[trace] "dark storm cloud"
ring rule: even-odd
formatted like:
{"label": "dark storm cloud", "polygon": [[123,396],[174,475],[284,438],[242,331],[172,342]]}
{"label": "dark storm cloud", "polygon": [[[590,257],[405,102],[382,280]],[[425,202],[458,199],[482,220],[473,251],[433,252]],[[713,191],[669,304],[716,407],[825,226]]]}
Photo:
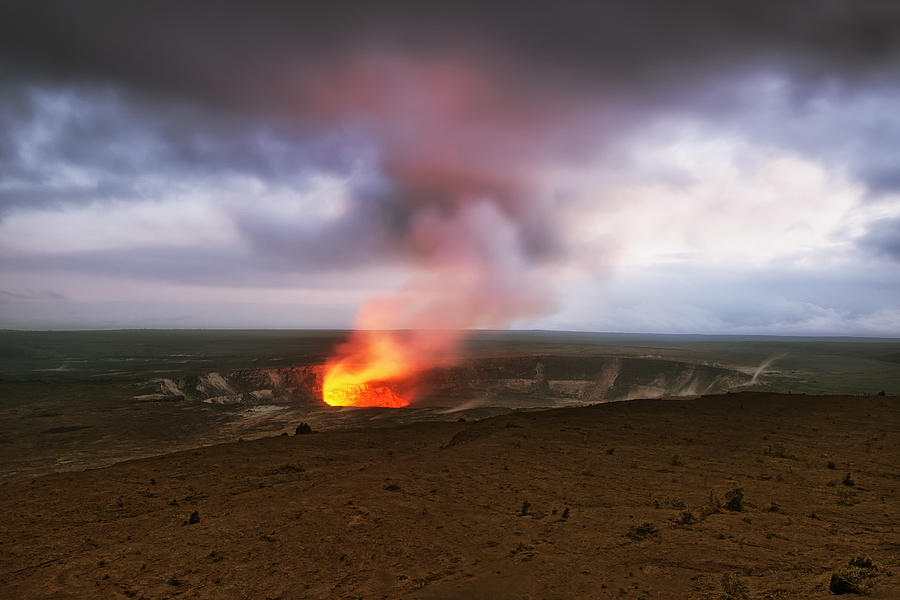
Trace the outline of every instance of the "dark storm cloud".
{"label": "dark storm cloud", "polygon": [[[338,267],[426,253],[428,240],[410,239],[419,215],[449,214],[485,195],[515,227],[526,259],[557,257],[565,234],[554,222],[553,207],[538,199],[527,177],[542,154],[579,154],[582,145],[618,136],[634,122],[671,108],[727,121],[781,143],[844,160],[874,189],[896,189],[889,149],[896,146],[894,131],[841,117],[847,129],[803,117],[793,129],[784,116],[808,114],[804,104],[832,85],[850,94],[887,87],[900,66],[900,4],[892,2],[564,2],[551,5],[522,2],[321,2],[253,4],[233,2],[86,2],[9,2],[0,6],[0,158],[0,216],[30,208],[149,200],[184,185],[227,186],[232,177],[247,176],[266,186],[303,188],[309,172],[352,178],[347,211],[329,221],[293,220],[260,209],[251,197],[243,207],[225,209],[250,253],[225,256],[236,271],[228,272],[218,251],[160,249],[8,258],[24,268],[72,269],[87,273],[129,273],[137,277],[222,283],[235,273],[255,282],[254,273]],[[779,73],[790,81],[789,105],[758,121],[743,117],[759,100],[718,88],[760,71]],[[603,108],[587,128],[574,127],[567,119],[592,103]],[[874,140],[886,161],[856,152]],[[378,172],[360,178],[354,175],[361,159]],[[73,172],[76,182],[53,183],[59,172]]]}
{"label": "dark storm cloud", "polygon": [[563,70],[576,69],[579,79],[617,82],[651,82],[678,87],[684,75],[704,69],[736,68],[746,61],[785,63],[814,77],[843,76],[853,78],[883,74],[882,68],[896,64],[900,37],[900,6],[890,1],[818,1],[776,3],[718,2],[562,2],[551,6],[517,2],[329,2],[271,3],[252,7],[240,2],[177,2],[125,3],[112,1],[7,3],[0,15],[0,47],[10,67],[58,76],[118,81],[160,94],[181,94],[212,103],[292,107],[290,71],[342,52],[355,45],[386,44],[414,51],[426,51],[446,45],[463,52],[493,45],[513,60],[510,69],[523,72],[538,64]]}
{"label": "dark storm cloud", "polygon": [[[139,198],[134,184],[143,175],[164,174],[172,183],[187,175],[212,177],[223,174],[248,174],[274,182],[299,175],[308,169],[345,170],[353,158],[347,149],[355,140],[281,118],[228,114],[175,100],[145,99],[110,86],[66,85],[41,86],[21,80],[5,81],[0,101],[0,170],[10,184],[0,191],[0,212],[12,206],[36,206],[94,200]],[[47,173],[63,165],[91,173],[91,184],[62,187],[47,185]]]}
{"label": "dark storm cloud", "polygon": [[[451,55],[486,64],[490,73],[503,73],[504,85],[519,81],[518,96],[527,97],[549,87],[560,95],[597,93],[631,113],[686,102],[698,111],[726,111],[754,101],[720,93],[703,96],[700,91],[708,80],[734,77],[747,70],[768,69],[788,73],[798,103],[826,83],[838,81],[852,89],[891,79],[900,65],[900,5],[887,1],[800,1],[784,3],[706,2],[562,2],[553,6],[516,2],[338,2],[273,3],[252,7],[240,2],[6,2],[0,9],[0,68],[8,85],[107,85],[127,103],[140,105],[134,114],[110,118],[75,120],[60,135],[60,153],[75,160],[95,158],[117,171],[134,169],[126,152],[117,151],[115,142],[139,124],[164,141],[171,168],[217,165],[278,176],[278,165],[253,143],[255,126],[278,130],[286,145],[303,145],[324,122],[345,119],[347,114],[318,104],[310,95],[310,82],[333,76],[352,55],[378,49],[413,56]],[[877,186],[894,186],[884,169],[857,169]],[[9,156],[13,143],[6,132],[0,136],[0,158]],[[2,108],[6,120],[29,107]]]}
{"label": "dark storm cloud", "polygon": [[895,217],[878,220],[871,225],[869,230],[860,242],[863,247],[875,254],[889,258],[900,263],[900,217]]}

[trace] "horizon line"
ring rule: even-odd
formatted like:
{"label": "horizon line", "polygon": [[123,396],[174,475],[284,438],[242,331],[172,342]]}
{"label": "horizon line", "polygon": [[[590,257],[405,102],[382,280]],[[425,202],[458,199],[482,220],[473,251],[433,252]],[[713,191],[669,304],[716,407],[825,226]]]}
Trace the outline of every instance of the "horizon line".
{"label": "horizon line", "polygon": [[404,328],[382,329],[310,327],[299,328],[293,327],[280,328],[274,327],[251,328],[231,327],[127,327],[111,328],[47,328],[35,329],[13,328],[0,328],[0,333],[33,333],[146,332],[304,332],[319,332],[348,333],[356,331],[387,332],[418,331],[464,331],[472,333],[496,333],[505,334],[525,333],[653,337],[708,337],[731,338],[769,338],[854,339],[900,341],[900,337],[881,335],[826,334],[756,333],[693,333],[607,331],[564,329],[504,329],[470,328],[459,329],[449,328]]}

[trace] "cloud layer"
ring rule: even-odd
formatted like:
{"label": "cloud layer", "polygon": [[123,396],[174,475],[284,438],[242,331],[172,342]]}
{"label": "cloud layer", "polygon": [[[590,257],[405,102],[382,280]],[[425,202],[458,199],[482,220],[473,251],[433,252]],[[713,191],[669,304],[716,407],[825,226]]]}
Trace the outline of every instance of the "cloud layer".
{"label": "cloud layer", "polygon": [[[900,335],[896,288],[879,283],[900,276],[900,178],[896,177],[900,131],[900,87],[891,75],[900,65],[900,9],[881,2],[796,2],[780,8],[696,3],[567,3],[551,11],[522,5],[454,3],[446,7],[308,4],[256,10],[228,2],[134,6],[103,2],[11,5],[0,11],[0,173],[0,326],[346,326],[369,294],[421,288],[436,273],[456,273],[449,305],[465,314],[468,299],[483,299],[483,318],[461,319],[459,326],[535,326],[619,330]],[[114,319],[97,302],[144,306]],[[151,310],[139,303],[149,295],[162,304]]]}

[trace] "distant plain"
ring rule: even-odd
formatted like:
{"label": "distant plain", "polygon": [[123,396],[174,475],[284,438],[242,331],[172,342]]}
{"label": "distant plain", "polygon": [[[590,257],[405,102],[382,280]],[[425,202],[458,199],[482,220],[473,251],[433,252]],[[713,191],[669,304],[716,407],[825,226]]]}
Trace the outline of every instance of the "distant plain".
{"label": "distant plain", "polygon": [[378,427],[421,421],[483,418],[512,411],[588,404],[635,398],[678,397],[746,390],[789,393],[860,395],[900,392],[900,339],[649,335],[527,331],[517,332],[474,331],[454,363],[423,375],[416,402],[404,410],[332,408],[321,403],[319,383],[321,365],[348,334],[344,331],[125,330],[121,331],[0,332],[0,478],[15,478],[56,471],[97,467],[122,460],[211,444],[289,432],[300,422],[308,422],[317,430]]}

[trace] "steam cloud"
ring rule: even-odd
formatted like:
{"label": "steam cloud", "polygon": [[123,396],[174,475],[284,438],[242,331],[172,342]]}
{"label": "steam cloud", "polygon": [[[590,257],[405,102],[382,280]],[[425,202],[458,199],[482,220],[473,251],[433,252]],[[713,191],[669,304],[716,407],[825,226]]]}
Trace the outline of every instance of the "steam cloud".
{"label": "steam cloud", "polygon": [[374,298],[363,307],[357,318],[358,331],[339,351],[340,360],[364,365],[382,350],[375,345],[386,342],[383,337],[373,341],[371,331],[404,330],[402,334],[386,333],[396,366],[385,365],[388,374],[409,375],[451,357],[466,328],[504,328],[517,319],[540,314],[552,305],[552,294],[536,279],[532,265],[551,258],[559,247],[551,215],[551,205],[532,191],[527,139],[537,140],[548,115],[500,90],[485,73],[451,60],[421,62],[366,56],[311,87],[311,104],[326,114],[359,114],[381,141],[382,168],[391,181],[388,191],[401,218],[395,226],[396,244],[417,270],[412,279],[398,292]]}
{"label": "steam cloud", "polygon": [[759,376],[763,374],[774,362],[786,356],[785,354],[780,354],[765,359],[761,362],[759,366],[755,369],[750,383],[751,385],[756,383]]}

